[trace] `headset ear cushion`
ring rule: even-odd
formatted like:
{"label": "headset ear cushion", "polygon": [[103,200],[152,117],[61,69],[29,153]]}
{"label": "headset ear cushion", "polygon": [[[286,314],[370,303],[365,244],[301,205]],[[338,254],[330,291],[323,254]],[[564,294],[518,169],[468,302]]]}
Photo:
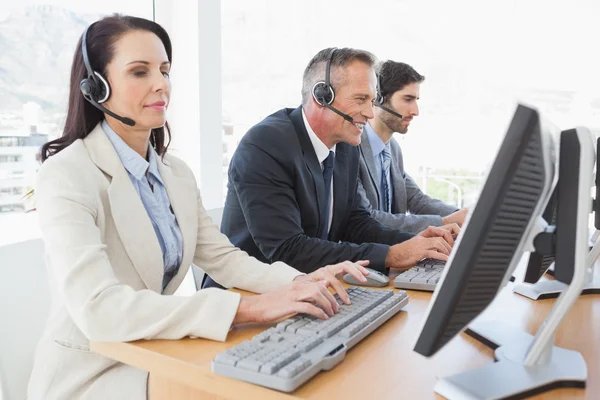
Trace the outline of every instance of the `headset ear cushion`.
{"label": "headset ear cushion", "polygon": [[318,81],[313,87],[312,93],[315,100],[319,105],[324,106],[327,104],[331,104],[334,100],[335,94],[331,85],[327,85],[324,81]]}
{"label": "headset ear cushion", "polygon": [[96,86],[96,101],[101,104],[108,100],[110,96],[111,92],[110,87],[107,80],[100,74],[94,70],[94,73],[97,78],[96,82],[98,83]]}

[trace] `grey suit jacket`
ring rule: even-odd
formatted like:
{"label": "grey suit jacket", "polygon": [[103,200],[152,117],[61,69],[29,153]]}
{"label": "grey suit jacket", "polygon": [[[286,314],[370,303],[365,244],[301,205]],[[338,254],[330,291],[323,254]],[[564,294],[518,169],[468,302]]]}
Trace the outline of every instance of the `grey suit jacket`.
{"label": "grey suit jacket", "polygon": [[390,170],[393,192],[391,213],[381,211],[379,206],[381,195],[378,188],[375,162],[367,133],[363,131],[361,136],[359,170],[359,183],[357,191],[364,205],[371,213],[376,220],[391,228],[416,233],[425,229],[429,226],[442,226],[442,217],[457,211],[456,207],[430,197],[423,192],[409,175],[404,170],[401,148],[393,137],[390,142],[392,158]]}

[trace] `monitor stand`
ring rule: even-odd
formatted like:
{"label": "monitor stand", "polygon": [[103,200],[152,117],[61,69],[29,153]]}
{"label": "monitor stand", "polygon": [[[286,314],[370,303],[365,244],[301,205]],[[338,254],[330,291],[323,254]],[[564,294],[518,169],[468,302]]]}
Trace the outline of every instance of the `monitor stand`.
{"label": "monitor stand", "polygon": [[481,321],[475,320],[469,327],[466,333],[494,349],[495,362],[473,370],[439,380],[434,388],[435,392],[448,399],[490,399],[523,398],[557,388],[573,387],[578,388],[586,388],[587,368],[581,353],[555,346],[550,342],[536,363],[529,365],[525,364],[526,357],[536,337],[522,331],[508,327],[493,321]]}
{"label": "monitor stand", "polygon": [[[527,284],[523,283],[515,286],[513,290],[516,293],[533,300],[538,300],[558,297],[563,290],[569,286],[557,280],[548,280],[546,281],[539,281],[534,284]],[[600,231],[596,231],[592,236],[593,245],[587,256],[586,261],[587,266],[585,283],[582,290],[581,295],[592,294],[600,294],[600,276],[594,273],[596,261],[600,258]],[[550,267],[554,268],[554,262]]]}

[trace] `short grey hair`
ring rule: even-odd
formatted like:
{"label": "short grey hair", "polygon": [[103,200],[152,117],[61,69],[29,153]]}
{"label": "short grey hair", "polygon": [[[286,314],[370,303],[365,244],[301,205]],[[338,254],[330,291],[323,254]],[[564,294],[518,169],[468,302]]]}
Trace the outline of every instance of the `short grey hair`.
{"label": "short grey hair", "polygon": [[[377,62],[377,58],[372,53],[362,50],[350,48],[340,48],[335,50],[331,63],[330,82],[333,87],[337,88],[345,84],[345,77],[341,74],[332,72],[337,69],[345,67],[355,61],[361,61],[374,69]],[[325,80],[326,68],[327,63],[331,55],[331,51],[335,48],[327,48],[318,52],[311,60],[308,64],[303,74],[302,97],[302,104],[305,105],[309,103],[312,97],[312,88],[317,82]]]}

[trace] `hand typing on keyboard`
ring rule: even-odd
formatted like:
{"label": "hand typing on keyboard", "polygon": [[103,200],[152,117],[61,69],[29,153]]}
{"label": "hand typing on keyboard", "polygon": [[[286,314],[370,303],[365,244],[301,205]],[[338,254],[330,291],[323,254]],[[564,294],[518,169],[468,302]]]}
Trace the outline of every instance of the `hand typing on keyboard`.
{"label": "hand typing on keyboard", "polygon": [[363,277],[369,273],[362,267],[368,264],[368,261],[360,261],[356,263],[346,262],[324,267],[310,274],[299,276],[291,283],[271,292],[255,296],[242,296],[236,315],[233,321],[233,325],[251,322],[258,322],[262,323],[274,321],[291,314],[298,313],[309,314],[321,319],[328,319],[339,311],[340,307],[333,295],[329,292],[328,287],[332,287],[345,304],[350,304],[350,299],[337,278],[349,273],[361,280],[367,280]]}
{"label": "hand typing on keyboard", "polygon": [[295,278],[294,281],[322,282],[327,287],[332,286],[334,290],[345,304],[350,304],[350,299],[339,279],[343,277],[345,274],[349,273],[361,282],[365,282],[367,281],[365,277],[370,273],[365,268],[370,262],[365,260],[354,263],[347,261],[333,265],[331,265],[321,268],[314,272],[306,275],[302,275]]}
{"label": "hand typing on keyboard", "polygon": [[454,239],[458,234],[460,229],[457,224],[450,224],[440,227],[429,227],[412,238],[401,243],[391,246],[388,252],[385,262],[386,267],[391,268],[405,270],[412,267],[420,260],[424,258],[431,258],[446,262],[454,244]]}
{"label": "hand typing on keyboard", "polygon": [[451,223],[440,227],[430,226],[426,229],[419,233],[417,236],[428,238],[441,237],[448,244],[450,249],[451,249],[454,243],[454,239],[459,235],[460,230],[459,226],[455,223]]}
{"label": "hand typing on keyboard", "polygon": [[463,208],[447,216],[442,218],[443,225],[447,224],[456,223],[461,228],[467,215],[469,210],[468,208]]}

